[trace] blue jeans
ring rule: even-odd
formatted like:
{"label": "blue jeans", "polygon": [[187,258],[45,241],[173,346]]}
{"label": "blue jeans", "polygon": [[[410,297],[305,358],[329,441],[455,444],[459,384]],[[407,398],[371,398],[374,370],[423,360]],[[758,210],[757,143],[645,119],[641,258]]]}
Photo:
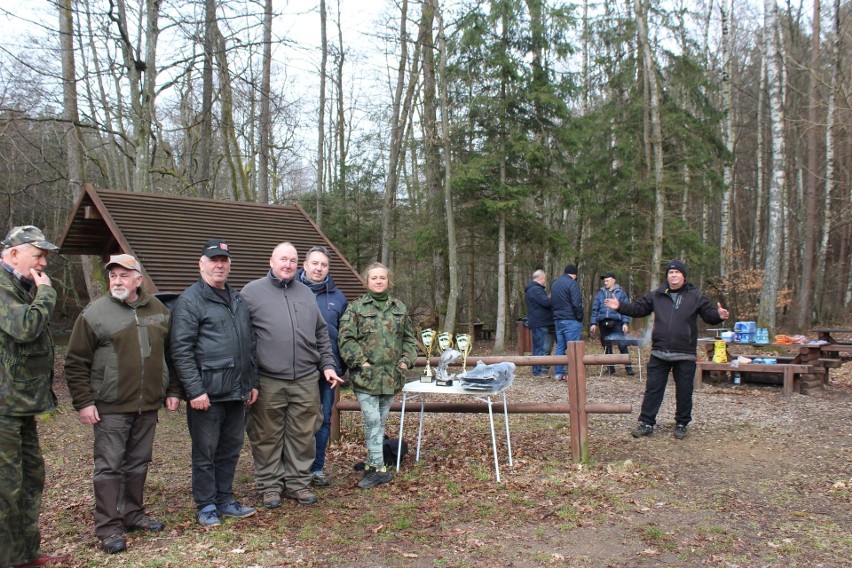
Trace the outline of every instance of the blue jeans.
{"label": "blue jeans", "polygon": [[366,465],[381,469],[385,466],[383,449],[385,428],[389,410],[394,397],[393,395],[372,395],[356,389],[355,394],[360,406],[364,426],[367,455]]}
{"label": "blue jeans", "polygon": [[674,375],[676,394],[676,413],[675,417],[677,424],[687,425],[691,420],[693,383],[696,366],[696,362],[687,360],[679,361],[665,361],[651,356],[647,369],[646,389],[644,394],[639,421],[645,424],[655,425],[656,421],[656,416],[662,403],[670,372]]}
{"label": "blue jeans", "polygon": [[[582,328],[582,322],[574,320],[559,319],[561,320],[555,320],[556,334],[556,355],[565,355],[567,350],[567,343],[570,341],[579,341]],[[566,374],[566,367],[563,365],[557,365],[555,369],[555,373],[557,377],[564,377]]]}
{"label": "blue jeans", "polygon": [[320,400],[322,412],[322,423],[315,436],[316,444],[316,457],[310,469],[311,473],[324,470],[325,456],[330,436],[332,407],[334,400],[334,391],[331,386],[325,379],[324,375],[320,375],[319,386]]}
{"label": "blue jeans", "polygon": [[[551,352],[553,340],[549,327],[537,327],[530,328],[532,337],[532,355],[535,356],[549,355]],[[549,374],[549,366],[544,366],[534,365],[532,369],[533,376],[545,376]]]}

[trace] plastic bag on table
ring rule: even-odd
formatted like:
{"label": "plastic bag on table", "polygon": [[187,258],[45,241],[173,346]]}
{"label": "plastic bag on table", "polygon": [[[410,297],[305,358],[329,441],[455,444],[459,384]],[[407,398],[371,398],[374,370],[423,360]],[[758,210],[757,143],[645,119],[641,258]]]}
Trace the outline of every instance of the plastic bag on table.
{"label": "plastic bag on table", "polygon": [[513,383],[515,364],[510,362],[505,362],[488,365],[484,364],[482,361],[478,361],[476,367],[462,374],[458,375],[462,387],[468,390],[498,390]]}

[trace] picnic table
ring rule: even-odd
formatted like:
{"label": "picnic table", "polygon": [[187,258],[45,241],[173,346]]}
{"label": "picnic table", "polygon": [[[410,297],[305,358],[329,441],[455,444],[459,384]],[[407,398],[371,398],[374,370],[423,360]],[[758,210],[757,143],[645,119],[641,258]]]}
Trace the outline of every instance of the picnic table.
{"label": "picnic table", "polygon": [[[703,372],[723,372],[727,374],[739,372],[744,381],[778,383],[784,386],[783,395],[788,396],[794,392],[806,394],[815,390],[820,390],[828,380],[829,368],[837,366],[831,361],[823,357],[822,348],[825,344],[819,343],[795,344],[765,344],[730,342],[726,343],[727,363],[713,363],[714,340],[699,340],[704,346],[706,353],[706,361],[697,362],[695,385],[700,386],[703,381]],[[746,364],[736,367],[730,364],[741,354],[750,358],[759,357],[766,357],[768,352],[777,360],[777,364]]]}
{"label": "picnic table", "polygon": [[825,357],[839,360],[841,353],[852,353],[852,329],[848,328],[838,328],[821,327],[811,329],[811,332],[816,333],[819,340],[826,342],[822,347],[822,352]]}

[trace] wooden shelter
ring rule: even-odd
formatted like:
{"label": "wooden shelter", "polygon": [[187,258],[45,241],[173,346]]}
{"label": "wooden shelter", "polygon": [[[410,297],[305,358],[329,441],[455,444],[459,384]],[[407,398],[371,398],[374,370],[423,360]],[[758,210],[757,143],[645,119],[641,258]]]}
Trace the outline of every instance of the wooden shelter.
{"label": "wooden shelter", "polygon": [[87,183],[72,212],[58,244],[64,254],[96,255],[105,262],[111,254],[127,253],[135,256],[141,263],[146,289],[152,292],[181,292],[199,278],[198,262],[203,244],[209,239],[222,238],[228,243],[233,256],[229,283],[237,289],[268,272],[271,253],[277,244],[289,240],[299,252],[301,261],[309,248],[320,245],[327,247],[330,253],[330,273],[343,293],[351,300],[365,293],[360,278],[356,271],[298,205],[282,206],[97,189]]}

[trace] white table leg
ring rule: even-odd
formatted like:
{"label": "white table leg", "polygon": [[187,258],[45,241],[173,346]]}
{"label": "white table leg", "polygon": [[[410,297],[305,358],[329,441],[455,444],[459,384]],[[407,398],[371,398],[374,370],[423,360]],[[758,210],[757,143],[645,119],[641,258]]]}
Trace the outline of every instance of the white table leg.
{"label": "white table leg", "polygon": [[497,452],[496,438],[493,420],[492,402],[490,394],[487,398],[486,402],[488,406],[490,427],[491,429],[492,445],[496,477],[498,483],[501,481],[499,469],[499,462]]}
{"label": "white table leg", "polygon": [[403,436],[403,427],[405,415],[406,402],[407,398],[407,394],[403,392],[402,406],[401,408],[400,423],[398,441],[397,461],[396,466],[396,471],[398,472],[400,467],[401,455],[401,451]]}
{"label": "white table leg", "polygon": [[422,435],[424,415],[425,395],[420,394],[420,401],[421,403],[420,408],[420,412],[418,433],[415,462],[420,460],[420,452]]}
{"label": "white table leg", "polygon": [[503,407],[505,427],[506,431],[507,445],[509,461],[509,465],[513,466],[511,443],[509,425],[507,408],[506,394],[504,389],[502,394],[503,402]]}

